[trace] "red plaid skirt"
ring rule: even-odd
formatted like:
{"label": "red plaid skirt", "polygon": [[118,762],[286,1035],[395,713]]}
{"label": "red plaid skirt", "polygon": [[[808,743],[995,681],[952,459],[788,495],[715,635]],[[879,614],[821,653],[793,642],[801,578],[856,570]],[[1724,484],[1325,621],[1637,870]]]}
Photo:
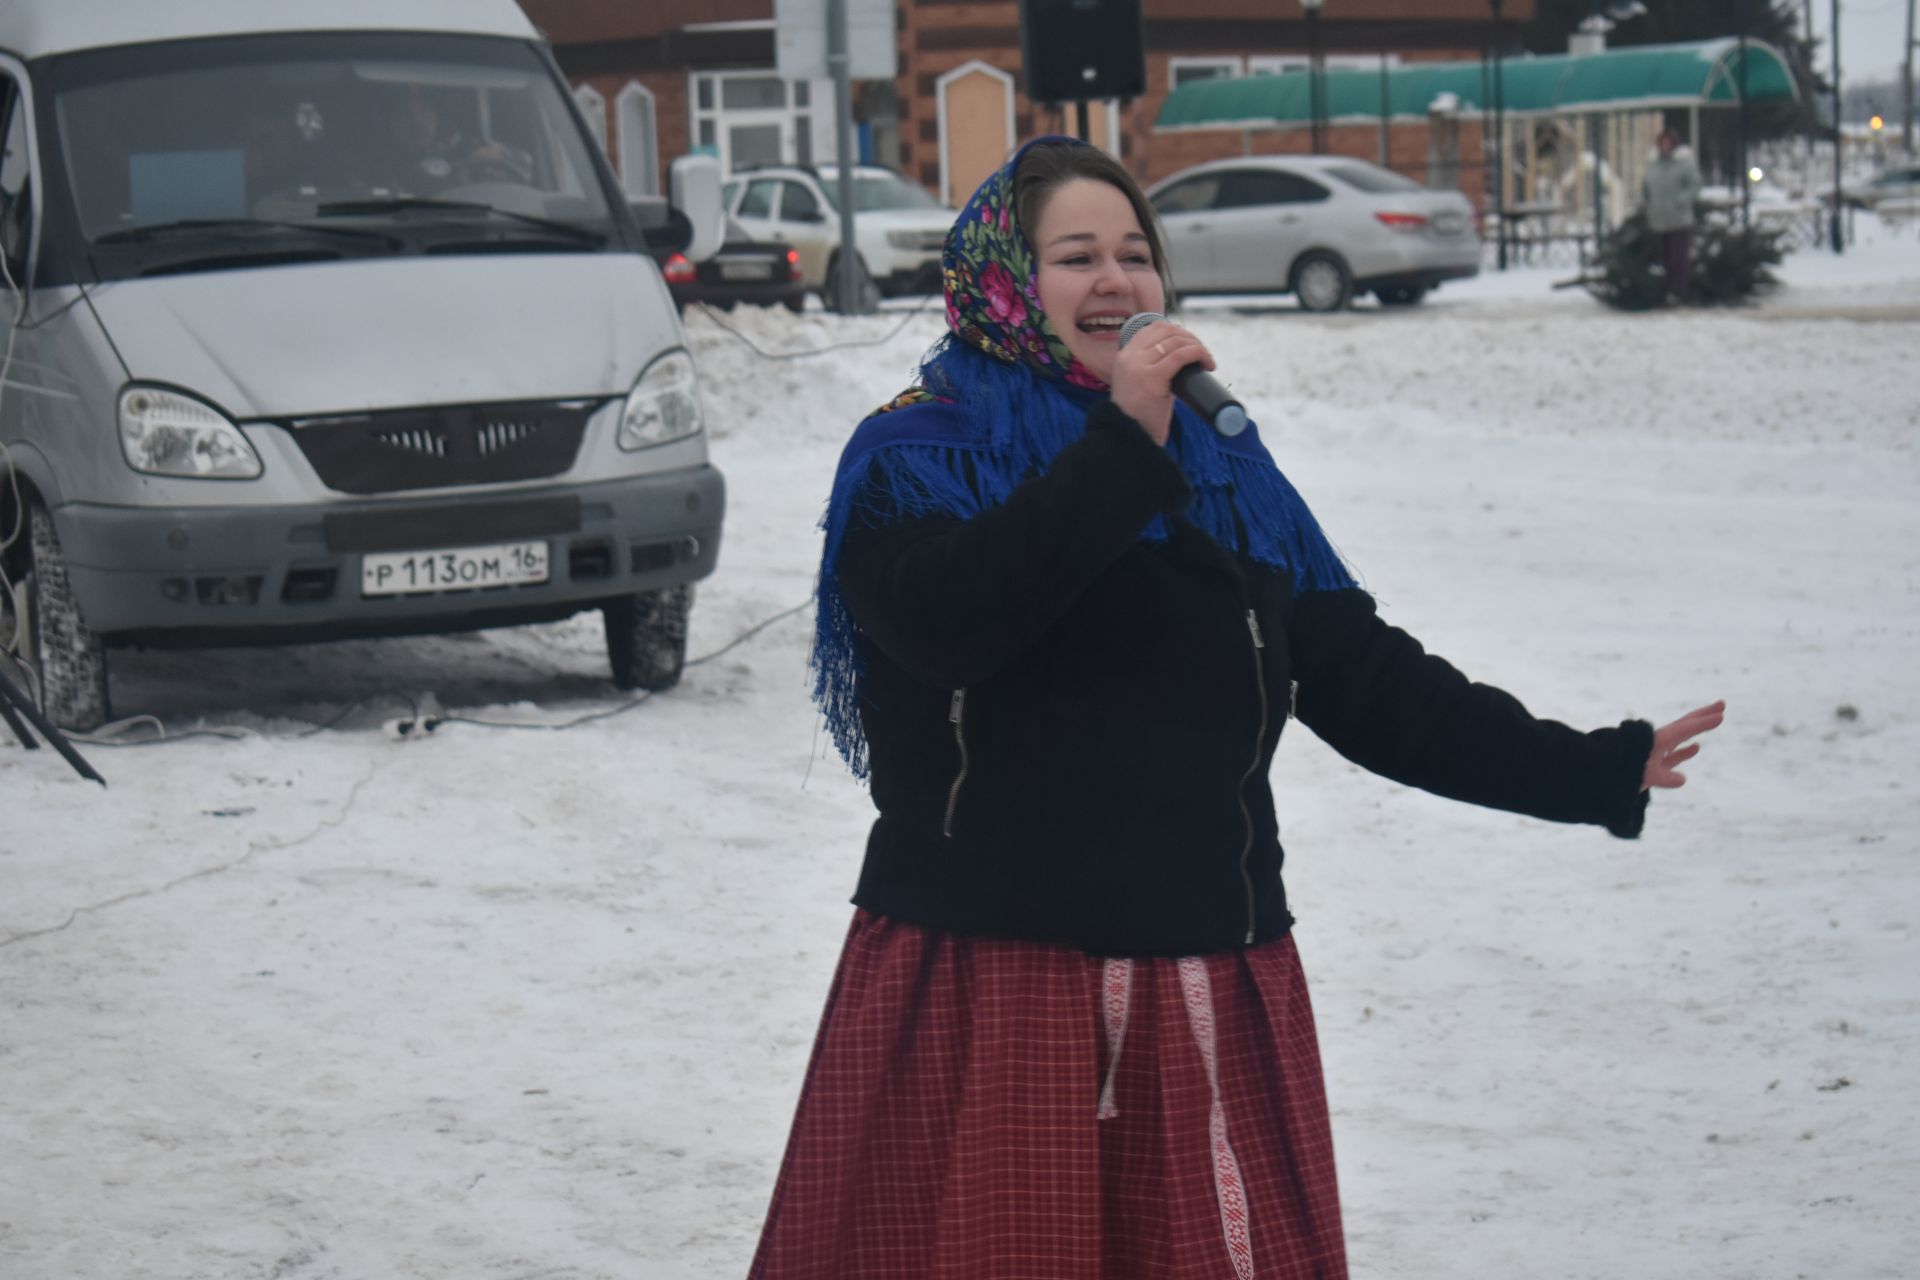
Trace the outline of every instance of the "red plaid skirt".
{"label": "red plaid skirt", "polygon": [[1291,938],[1236,953],[1178,960],[1104,961],[1070,948],[942,934],[857,911],[829,996],[751,1276],[756,1280],[1345,1280],[1347,1274],[1327,1109],[1307,989]]}

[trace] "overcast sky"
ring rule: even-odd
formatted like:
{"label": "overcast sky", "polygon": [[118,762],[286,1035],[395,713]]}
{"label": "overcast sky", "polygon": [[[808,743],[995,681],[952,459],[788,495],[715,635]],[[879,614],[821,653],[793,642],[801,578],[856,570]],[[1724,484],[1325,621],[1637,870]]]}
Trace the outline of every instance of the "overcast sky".
{"label": "overcast sky", "polygon": [[[1898,78],[1902,62],[1908,0],[1840,0],[1842,75],[1847,82]],[[1823,42],[1819,56],[1822,73],[1830,70],[1831,45],[1826,41],[1831,28],[1832,0],[1813,0],[1815,36]]]}

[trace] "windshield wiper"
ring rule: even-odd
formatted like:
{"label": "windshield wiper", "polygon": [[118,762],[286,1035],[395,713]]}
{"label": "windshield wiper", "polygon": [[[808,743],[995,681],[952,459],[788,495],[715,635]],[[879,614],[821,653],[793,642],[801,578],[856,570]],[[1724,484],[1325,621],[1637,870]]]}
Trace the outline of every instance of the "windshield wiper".
{"label": "windshield wiper", "polygon": [[259,228],[373,242],[391,249],[402,248],[402,241],[396,236],[372,229],[323,225],[299,221],[246,218],[226,219],[189,219],[124,229],[93,238],[94,246],[149,242],[181,236]]}
{"label": "windshield wiper", "polygon": [[316,215],[323,217],[364,215],[412,211],[462,213],[478,213],[505,218],[556,233],[583,243],[601,245],[607,243],[607,235],[579,225],[499,207],[484,202],[448,200],[419,197],[398,197],[321,203],[316,209]]}

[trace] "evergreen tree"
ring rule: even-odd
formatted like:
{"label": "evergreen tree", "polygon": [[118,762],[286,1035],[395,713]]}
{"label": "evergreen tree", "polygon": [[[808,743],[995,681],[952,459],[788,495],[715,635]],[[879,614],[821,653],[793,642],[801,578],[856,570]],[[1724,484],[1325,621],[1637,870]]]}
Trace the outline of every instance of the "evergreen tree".
{"label": "evergreen tree", "polygon": [[[1741,303],[1779,284],[1769,268],[1781,263],[1784,231],[1758,226],[1743,230],[1737,223],[1716,218],[1697,218],[1692,249],[1692,265],[1686,302],[1695,305],[1724,305]],[[1623,310],[1648,310],[1664,305],[1667,289],[1661,262],[1660,243],[1641,213],[1635,213],[1608,235],[1596,266],[1589,269],[1585,287],[1607,304]]]}

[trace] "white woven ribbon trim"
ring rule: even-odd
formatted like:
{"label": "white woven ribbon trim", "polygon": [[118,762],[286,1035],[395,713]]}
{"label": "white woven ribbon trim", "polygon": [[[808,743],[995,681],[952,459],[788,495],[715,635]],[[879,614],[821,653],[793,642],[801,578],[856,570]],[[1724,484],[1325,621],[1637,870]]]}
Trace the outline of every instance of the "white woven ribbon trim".
{"label": "white woven ribbon trim", "polygon": [[1209,975],[1204,959],[1186,956],[1177,962],[1188,1020],[1207,1073],[1211,1094],[1209,1129],[1216,1191],[1225,1242],[1238,1280],[1254,1280],[1248,1206],[1239,1165],[1228,1141],[1224,1110],[1219,1087],[1215,1018]]}

